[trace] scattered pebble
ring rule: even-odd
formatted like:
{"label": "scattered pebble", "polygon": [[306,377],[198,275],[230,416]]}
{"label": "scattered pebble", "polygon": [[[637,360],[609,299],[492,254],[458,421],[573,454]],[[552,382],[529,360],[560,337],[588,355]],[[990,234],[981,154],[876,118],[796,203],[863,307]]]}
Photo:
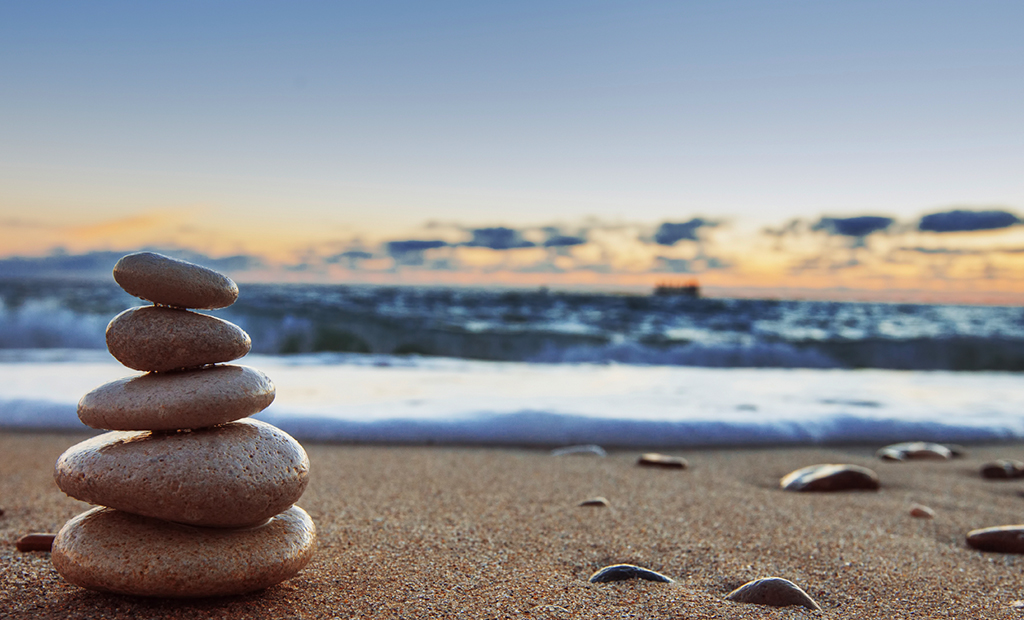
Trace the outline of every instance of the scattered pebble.
{"label": "scattered pebble", "polygon": [[50,551],[56,534],[48,533],[30,533],[19,538],[16,542],[16,547],[18,551],[26,552],[31,551]]}
{"label": "scattered pebble", "polygon": [[583,501],[578,504],[578,506],[599,507],[607,507],[610,505],[608,500],[602,496],[591,498]]}
{"label": "scattered pebble", "polygon": [[1024,462],[1010,459],[997,459],[999,460],[983,464],[980,471],[982,477],[989,479],[1011,479],[1024,477]]}
{"label": "scattered pebble", "polygon": [[868,468],[849,464],[821,464],[805,467],[787,474],[780,481],[780,487],[785,490],[807,492],[825,492],[851,490],[877,490],[880,485],[877,474]]}
{"label": "scattered pebble", "polygon": [[876,456],[884,460],[900,461],[909,460],[947,460],[953,458],[953,452],[945,445],[929,442],[904,442],[883,447],[876,452]]}
{"label": "scattered pebble", "polygon": [[641,455],[637,464],[641,466],[657,467],[675,469],[685,469],[689,466],[687,460],[682,457],[666,455],[655,453],[648,453]]}
{"label": "scattered pebble", "polygon": [[967,534],[966,541],[968,545],[978,550],[1005,553],[1024,553],[1024,525],[1007,525],[973,530]]}
{"label": "scattered pebble", "polygon": [[604,567],[592,574],[588,580],[591,583],[598,583],[636,579],[667,583],[673,583],[672,579],[658,572],[638,566],[629,564],[618,564]]}
{"label": "scattered pebble", "polygon": [[936,515],[935,511],[929,507],[915,503],[910,510],[910,514],[912,517],[926,519],[933,519]]}
{"label": "scattered pebble", "polygon": [[607,456],[607,452],[600,446],[591,444],[585,445],[575,445],[554,449],[549,453],[553,456],[578,455],[594,455],[602,457]]}
{"label": "scattered pebble", "polygon": [[791,581],[776,577],[770,577],[749,582],[731,592],[726,598],[736,602],[766,605],[778,607],[791,606],[802,606],[812,610],[820,611],[820,606],[804,591]]}

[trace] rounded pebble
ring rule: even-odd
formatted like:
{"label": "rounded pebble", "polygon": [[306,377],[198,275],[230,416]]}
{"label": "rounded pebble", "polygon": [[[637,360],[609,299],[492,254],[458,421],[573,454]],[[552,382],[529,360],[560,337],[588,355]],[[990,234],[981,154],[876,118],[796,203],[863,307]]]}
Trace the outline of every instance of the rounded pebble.
{"label": "rounded pebble", "polygon": [[231,323],[215,317],[185,310],[155,306],[129,308],[113,318],[106,328],[106,340],[109,352],[120,362],[131,369],[146,371],[169,371],[231,361],[247,354],[251,346],[250,338],[242,329]]}
{"label": "rounded pebble", "polygon": [[877,490],[880,486],[877,474],[868,468],[847,464],[822,464],[805,467],[790,473],[783,477],[780,482],[780,487],[790,491],[813,492],[826,492],[850,490]]}
{"label": "rounded pebble", "polygon": [[995,461],[983,464],[980,471],[982,477],[989,479],[1012,479],[1024,477],[1024,462],[1010,459],[999,459]]}
{"label": "rounded pebble", "polygon": [[583,507],[607,507],[610,505],[608,500],[602,496],[596,497],[584,500],[579,503],[578,506]]}
{"label": "rounded pebble", "polygon": [[804,591],[800,587],[788,580],[776,577],[770,577],[749,582],[731,592],[726,598],[736,602],[765,605],[778,607],[791,606],[802,606],[812,610],[821,610],[820,606]]}
{"label": "rounded pebble", "polygon": [[915,504],[911,507],[910,514],[912,517],[924,519],[933,519],[936,515],[935,511],[929,507],[919,504]]}
{"label": "rounded pebble", "polygon": [[953,452],[941,443],[919,442],[907,442],[889,445],[877,450],[876,455],[884,460],[902,461],[907,460],[947,460],[953,458]]}
{"label": "rounded pebble", "polygon": [[295,576],[311,559],[315,550],[316,531],[312,520],[301,508],[294,506],[255,527],[240,529],[198,528],[135,515],[107,508],[95,508],[70,520],[56,536],[51,557],[56,571],[70,583],[93,590],[129,595],[163,597],[203,597],[241,594],[263,589]]}
{"label": "rounded pebble", "polygon": [[19,538],[16,542],[16,549],[21,552],[38,551],[50,551],[56,534],[48,533],[30,533]]}
{"label": "rounded pebble", "polygon": [[604,567],[594,573],[589,577],[588,582],[593,583],[598,583],[627,580],[632,579],[640,579],[657,582],[672,583],[672,579],[662,574],[652,570],[638,566],[629,564],[618,564]]}
{"label": "rounded pebble", "polygon": [[637,464],[641,466],[666,468],[671,469],[685,469],[689,466],[686,459],[682,457],[666,455],[655,453],[645,453],[639,458]]}
{"label": "rounded pebble", "polygon": [[973,530],[967,534],[966,541],[968,545],[978,550],[1005,553],[1012,553],[1019,554],[1024,553],[1024,525],[1007,525]]}
{"label": "rounded pebble", "polygon": [[83,423],[94,428],[110,430],[167,430],[204,428],[243,418],[261,411],[271,404],[275,397],[275,386],[262,371],[245,366],[231,365],[219,365],[196,370],[145,374],[141,376],[124,378],[103,385],[86,394],[78,403],[78,416]]}
{"label": "rounded pebble", "polygon": [[282,511],[299,499],[308,483],[309,460],[301,445],[279,428],[253,419],[244,419],[220,426],[188,432],[166,433],[112,431],[84,441],[68,449],[57,461],[54,476],[57,486],[69,496],[90,503],[114,508],[135,514],[200,526],[237,527],[255,524]]}
{"label": "rounded pebble", "polygon": [[113,278],[129,294],[157,304],[183,308],[212,309],[227,307],[234,303],[238,296],[238,287],[229,277],[205,267],[152,252],[140,252],[123,256],[113,268]]}

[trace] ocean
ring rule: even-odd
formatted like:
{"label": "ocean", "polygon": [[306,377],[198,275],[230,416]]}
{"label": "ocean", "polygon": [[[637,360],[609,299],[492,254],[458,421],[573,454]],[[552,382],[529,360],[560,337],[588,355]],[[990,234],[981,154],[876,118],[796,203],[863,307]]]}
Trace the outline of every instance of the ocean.
{"label": "ocean", "polygon": [[[237,362],[264,370],[278,386],[276,402],[257,416],[304,440],[344,442],[556,446],[593,443],[608,447],[688,447],[904,441],[985,442],[1024,439],[1024,309],[1016,307],[898,304],[692,298],[685,295],[628,295],[506,290],[243,284],[237,304],[211,313],[239,324],[253,339],[253,352]],[[0,429],[85,430],[75,414],[77,399],[102,383],[136,373],[119,365],[105,350],[104,327],[117,312],[140,303],[110,282],[0,279]]]}

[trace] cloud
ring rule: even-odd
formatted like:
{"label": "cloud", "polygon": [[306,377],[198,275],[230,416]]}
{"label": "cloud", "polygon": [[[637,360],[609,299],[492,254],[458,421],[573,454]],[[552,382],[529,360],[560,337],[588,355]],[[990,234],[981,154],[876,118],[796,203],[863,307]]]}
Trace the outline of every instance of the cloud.
{"label": "cloud", "polygon": [[710,221],[699,218],[693,218],[687,222],[679,223],[664,222],[659,227],[655,233],[654,238],[655,243],[666,246],[671,246],[682,240],[698,241],[698,232],[700,228],[718,226],[717,222]]}
{"label": "cloud", "polygon": [[350,263],[372,258],[374,254],[361,250],[350,250],[325,257],[324,262],[331,264],[336,264],[344,261]]}
{"label": "cloud", "polygon": [[1003,229],[1021,223],[1020,219],[1014,214],[1006,211],[996,210],[975,211],[963,210],[954,210],[922,216],[917,228],[922,231],[942,233]]}
{"label": "cloud", "polygon": [[580,245],[585,244],[586,240],[580,237],[563,235],[556,235],[551,237],[544,242],[544,247],[560,247]]}
{"label": "cloud", "polygon": [[535,247],[535,243],[523,239],[521,233],[517,230],[504,227],[490,227],[486,228],[471,229],[472,240],[463,244],[472,247],[484,247],[496,250],[504,250],[531,247]]}
{"label": "cloud", "polygon": [[388,242],[385,247],[388,254],[394,258],[397,263],[405,265],[420,265],[424,264],[423,251],[445,247],[449,245],[447,242],[440,240],[404,240]]}
{"label": "cloud", "polygon": [[853,237],[863,237],[886,229],[894,223],[893,218],[878,216],[855,216],[857,217],[843,218],[823,217],[813,226],[812,230],[824,230],[832,234]]}
{"label": "cloud", "polygon": [[[94,277],[110,277],[113,267],[121,257],[130,252],[118,251],[97,251],[80,254],[69,254],[58,250],[48,256],[27,258],[23,257],[14,257],[0,260],[0,273],[7,277],[30,277],[60,275],[68,275]],[[264,266],[263,262],[256,257],[242,255],[219,258],[212,258],[204,254],[181,249],[167,249],[146,247],[139,250],[151,251],[202,265],[215,270],[224,272],[243,271]]]}

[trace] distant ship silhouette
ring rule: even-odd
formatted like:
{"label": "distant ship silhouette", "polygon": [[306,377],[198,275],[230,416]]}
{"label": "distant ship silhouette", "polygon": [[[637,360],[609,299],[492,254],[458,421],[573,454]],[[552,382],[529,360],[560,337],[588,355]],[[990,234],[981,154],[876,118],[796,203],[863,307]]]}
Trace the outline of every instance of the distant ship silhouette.
{"label": "distant ship silhouette", "polygon": [[687,281],[667,282],[659,282],[654,289],[653,294],[657,296],[681,296],[693,298],[700,298],[700,287],[697,279],[692,279]]}

